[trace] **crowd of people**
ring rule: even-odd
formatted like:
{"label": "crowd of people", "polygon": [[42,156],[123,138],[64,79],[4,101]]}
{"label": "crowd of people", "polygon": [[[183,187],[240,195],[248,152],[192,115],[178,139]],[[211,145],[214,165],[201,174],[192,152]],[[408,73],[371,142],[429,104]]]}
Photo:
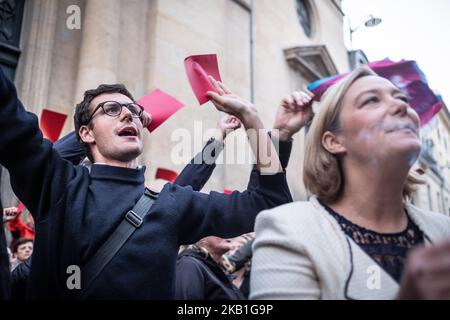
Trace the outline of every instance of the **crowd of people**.
{"label": "crowd of people", "polygon": [[[231,92],[223,83],[209,78],[216,91],[207,94],[217,109],[225,114],[218,123],[217,132],[183,170],[174,182],[166,184],[159,193],[146,189],[144,176],[145,166],[138,160],[143,151],[143,130],[151,122],[151,118],[123,85],[102,85],[86,92],[75,110],[74,131],[54,144],[43,138],[36,116],[26,110],[18,98],[13,83],[0,70],[0,164],[10,172],[12,189],[33,217],[20,215],[16,207],[2,208],[4,228],[0,232],[1,298],[26,299],[169,299],[192,300],[296,299],[423,299],[450,298],[450,218],[418,208],[409,202],[414,187],[422,181],[413,166],[421,150],[418,115],[408,104],[408,98],[389,81],[378,76],[366,66],[354,71],[331,87],[320,100],[314,116],[312,95],[297,91],[281,100],[271,131],[266,130],[254,105]],[[257,162],[250,172],[246,191],[228,194],[216,192],[202,193],[202,189],[214,171],[215,161],[224,147],[227,134],[241,127],[260,134],[247,136]],[[294,135],[307,125],[308,131],[301,178],[312,197],[307,201],[293,201],[286,178],[287,165],[300,166],[299,159],[290,159]],[[67,286],[67,280],[74,265],[80,268],[81,286]],[[5,228],[13,238],[9,255],[4,236]]]}

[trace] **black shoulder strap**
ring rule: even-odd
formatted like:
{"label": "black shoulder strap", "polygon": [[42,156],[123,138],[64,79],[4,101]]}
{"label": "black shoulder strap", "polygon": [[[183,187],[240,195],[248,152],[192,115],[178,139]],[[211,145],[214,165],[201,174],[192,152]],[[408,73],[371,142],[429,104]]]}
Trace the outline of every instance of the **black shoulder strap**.
{"label": "black shoulder strap", "polygon": [[123,220],[119,225],[93,256],[87,263],[82,270],[82,287],[81,296],[83,296],[93,282],[98,276],[109,262],[126,242],[136,229],[142,225],[144,217],[150,210],[157,197],[157,195],[146,188],[144,193],[132,209],[126,213]]}

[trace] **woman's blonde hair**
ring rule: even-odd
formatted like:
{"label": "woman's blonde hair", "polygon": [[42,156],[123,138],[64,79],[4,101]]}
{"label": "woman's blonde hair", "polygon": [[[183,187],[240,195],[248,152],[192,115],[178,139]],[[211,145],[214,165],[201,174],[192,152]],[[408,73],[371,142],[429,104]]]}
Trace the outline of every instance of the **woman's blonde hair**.
{"label": "woman's blonde hair", "polygon": [[[368,67],[360,67],[352,72],[332,86],[327,90],[321,100],[318,112],[314,118],[307,135],[306,143],[303,175],[303,179],[306,189],[313,194],[326,203],[332,203],[340,197],[344,188],[344,178],[339,158],[326,150],[322,144],[322,138],[325,132],[329,131],[335,134],[339,134],[341,128],[339,118],[344,97],[352,84],[362,77],[378,75]],[[405,200],[410,198],[415,189],[415,185],[423,182],[417,177],[413,171],[410,171],[403,190],[403,196]]]}

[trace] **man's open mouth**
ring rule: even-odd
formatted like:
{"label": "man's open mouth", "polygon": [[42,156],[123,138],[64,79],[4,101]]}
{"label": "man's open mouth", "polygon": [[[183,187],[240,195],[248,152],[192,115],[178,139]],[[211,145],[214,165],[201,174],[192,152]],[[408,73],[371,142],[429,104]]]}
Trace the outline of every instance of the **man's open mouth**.
{"label": "man's open mouth", "polygon": [[118,135],[122,137],[136,137],[137,135],[137,130],[133,127],[124,127],[119,131]]}

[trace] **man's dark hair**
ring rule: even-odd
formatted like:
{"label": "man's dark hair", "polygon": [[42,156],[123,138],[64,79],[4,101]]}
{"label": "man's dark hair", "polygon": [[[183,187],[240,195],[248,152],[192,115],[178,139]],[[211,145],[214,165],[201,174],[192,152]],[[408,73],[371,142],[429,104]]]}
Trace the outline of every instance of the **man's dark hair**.
{"label": "man's dark hair", "polygon": [[89,106],[92,100],[96,97],[102,94],[109,93],[119,93],[124,95],[128,97],[133,101],[135,101],[132,95],[123,84],[101,84],[95,89],[87,90],[84,94],[84,99],[80,103],[76,105],[76,108],[74,116],[74,123],[76,135],[78,140],[82,145],[85,150],[86,154],[91,162],[93,162],[92,154],[89,149],[89,146],[82,141],[79,135],[79,130],[82,125],[88,125],[89,128],[93,128],[91,123],[88,124],[86,123],[91,115],[93,108],[90,110]]}
{"label": "man's dark hair", "polygon": [[18,249],[18,247],[26,243],[30,242],[34,243],[34,240],[30,238],[28,238],[22,237],[13,242],[11,248],[13,253],[17,253]]}

